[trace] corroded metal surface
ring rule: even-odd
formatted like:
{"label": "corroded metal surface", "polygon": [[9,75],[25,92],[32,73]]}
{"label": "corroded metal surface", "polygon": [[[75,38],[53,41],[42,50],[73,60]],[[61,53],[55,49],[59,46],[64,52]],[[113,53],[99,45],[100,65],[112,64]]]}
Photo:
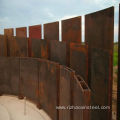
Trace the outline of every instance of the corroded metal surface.
{"label": "corroded metal surface", "polygon": [[73,99],[72,97],[73,101],[73,106],[77,108],[74,108],[73,111],[73,120],[90,120],[90,109],[82,109],[82,107],[90,106],[91,100],[91,92],[89,88],[85,82],[84,80],[83,82],[83,80],[79,78],[79,79],[75,76],[74,75],[73,88]]}
{"label": "corroded metal surface", "polygon": [[41,25],[37,25],[33,26],[29,26],[29,38],[37,39],[41,39]]}
{"label": "corroded metal surface", "polygon": [[44,39],[49,40],[59,40],[59,22],[52,22],[54,23],[50,23],[44,24]]}
{"label": "corroded metal surface", "polygon": [[48,44],[47,40],[41,40],[40,44],[41,52],[41,58],[46,59],[48,59],[49,55]]}
{"label": "corroded metal surface", "polygon": [[120,120],[120,4],[119,6],[119,35],[118,48],[118,76],[117,89],[117,120]]}
{"label": "corroded metal surface", "polygon": [[26,39],[27,35],[27,28],[26,27],[22,27],[20,28],[16,28],[16,36],[19,37],[25,37]]}
{"label": "corroded metal surface", "polygon": [[13,36],[14,34],[13,28],[8,28],[10,29],[4,29],[4,35],[7,36]]}
{"label": "corroded metal surface", "polygon": [[82,78],[83,76],[83,78],[86,82],[87,84],[88,82],[88,46],[87,45],[83,45],[76,43],[71,43],[70,46],[70,66],[74,71],[75,69],[76,74],[80,75]]}
{"label": "corroded metal surface", "polygon": [[6,56],[7,52],[6,54],[7,50],[7,45],[5,43],[5,36],[4,35],[0,35],[0,56]]}
{"label": "corroded metal surface", "polygon": [[27,57],[28,55],[28,39],[26,38],[19,37],[15,37],[14,41],[15,55],[15,56],[22,57]]}
{"label": "corroded metal surface", "polygon": [[40,60],[39,67],[39,77],[40,75],[39,83],[39,97],[41,108],[46,111],[53,120],[58,120],[58,113],[56,107],[58,104],[58,88],[59,78],[58,74],[59,76],[58,64],[51,62],[50,62],[46,60]]}
{"label": "corroded metal surface", "polygon": [[77,42],[81,43],[81,17],[76,17],[74,18],[69,19],[65,20],[62,20],[62,41],[71,42]]}
{"label": "corroded metal surface", "polygon": [[63,106],[64,108],[61,110],[59,110],[59,120],[72,120],[71,115],[71,109],[70,111],[69,107],[72,103],[71,98],[72,97],[71,92],[71,86],[72,88],[71,83],[71,78],[73,73],[74,75],[74,72],[70,70],[69,71],[66,67],[60,66],[60,75],[59,90],[59,106]]}
{"label": "corroded metal surface", "polygon": [[9,57],[10,58],[6,57],[0,57],[0,94],[4,94],[17,95],[19,94],[19,58],[15,58]]}
{"label": "corroded metal surface", "polygon": [[67,57],[66,48],[66,43],[64,42],[55,41],[51,41],[50,44],[50,60],[53,61],[57,62],[63,65],[66,65],[66,55]]}
{"label": "corroded metal surface", "polygon": [[31,39],[31,44],[32,42],[31,46],[32,44],[31,51],[32,52],[31,55],[32,57],[39,58],[41,57],[41,40],[39,39]]}
{"label": "corroded metal surface", "polygon": [[71,65],[70,64],[70,42],[76,42],[81,43],[81,17],[77,17],[69,19],[65,20],[62,20],[62,41],[66,41],[67,45],[67,66]]}
{"label": "corroded metal surface", "polygon": [[111,50],[113,49],[113,45],[114,31],[114,7],[110,7],[112,8],[108,8],[104,10],[103,10],[90,14],[86,15],[85,18],[85,40],[86,44],[88,44],[91,49],[91,47],[107,49]]}
{"label": "corroded metal surface", "polygon": [[89,68],[88,72],[89,70],[88,76],[89,86],[91,81],[90,79],[91,73],[90,63],[91,65],[91,49],[94,48],[98,48],[107,49],[113,51],[113,47],[114,33],[114,7],[109,7],[111,8],[108,8],[104,10],[99,11],[91,14],[86,15],[85,18],[85,43],[88,44],[88,49],[89,53],[88,57],[90,58],[88,58],[89,64]]}
{"label": "corroded metal surface", "polygon": [[91,58],[91,82],[90,84],[92,92],[91,95],[91,104],[93,105],[106,106],[110,106],[110,109],[104,110],[103,109],[97,110],[92,110],[91,113],[91,119],[94,120],[111,120],[111,116],[112,106],[111,104],[112,100],[112,76],[111,78],[112,70],[112,55],[111,53],[113,52],[110,52],[106,50],[107,51],[100,49],[95,48],[97,49],[92,49]]}
{"label": "corroded metal surface", "polygon": [[7,56],[8,56],[12,57],[15,56],[15,37],[13,36],[7,36],[9,37],[5,37],[5,40],[7,44]]}
{"label": "corroded metal surface", "polygon": [[28,46],[29,44],[28,48],[29,52],[29,56],[32,56],[31,52],[33,51],[31,51],[32,47],[31,49],[32,45],[31,46],[32,42],[31,44],[32,41],[30,40],[35,39],[41,39],[41,35],[42,37],[41,32],[41,25],[37,25],[33,26],[29,26],[29,37]]}
{"label": "corroded metal surface", "polygon": [[38,85],[39,77],[38,73],[39,75],[39,71],[38,68],[39,70],[38,61],[37,59],[30,58],[32,59],[26,58],[21,58],[20,61],[20,95],[24,96],[31,100],[35,102],[38,102]]}

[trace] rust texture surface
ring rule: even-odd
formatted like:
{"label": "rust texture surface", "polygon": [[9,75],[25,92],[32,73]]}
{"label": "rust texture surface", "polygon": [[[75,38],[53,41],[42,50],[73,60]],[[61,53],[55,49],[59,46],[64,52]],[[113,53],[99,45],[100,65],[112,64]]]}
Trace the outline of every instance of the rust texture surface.
{"label": "rust texture surface", "polygon": [[91,80],[92,80],[90,84],[92,92],[91,95],[91,104],[93,105],[106,106],[110,106],[110,109],[104,110],[103,109],[97,110],[92,110],[91,113],[91,119],[94,120],[111,120],[111,112],[112,108],[111,104],[112,100],[112,76],[111,78],[112,70],[112,65],[111,67],[112,60],[112,56],[110,52],[106,50],[107,51],[100,49],[94,48],[93,50],[92,48],[91,59]]}
{"label": "rust texture surface", "polygon": [[7,94],[14,95],[18,95],[19,91],[19,58],[15,58],[9,57],[11,58],[5,57],[0,57],[0,94]]}
{"label": "rust texture surface", "polygon": [[57,117],[58,113],[56,107],[58,104],[58,81],[59,83],[58,78],[60,78],[56,75],[58,75],[57,71],[58,73],[57,69],[58,71],[57,66],[57,64],[50,62],[46,60],[47,61],[43,60],[40,60],[39,67],[39,77],[40,75],[39,84],[39,97],[41,108],[47,112],[53,120],[57,120],[58,118],[57,119],[58,115]]}
{"label": "rust texture surface", "polygon": [[65,20],[62,20],[62,41],[71,42],[77,42],[81,43],[81,17],[76,17],[74,18],[69,19]]}
{"label": "rust texture surface", "polygon": [[6,56],[7,46],[5,43],[5,36],[4,35],[0,35],[0,56]]}
{"label": "rust texture surface", "polygon": [[31,49],[32,45],[31,46],[32,42],[31,44],[32,41],[30,40],[35,39],[41,39],[41,25],[36,25],[34,26],[29,26],[29,39],[28,44],[29,44],[28,48],[29,52],[29,56],[32,56],[31,51],[32,47]]}
{"label": "rust texture surface", "polygon": [[100,11],[90,14],[86,15],[85,18],[85,40],[86,44],[88,44],[91,49],[91,47],[107,49],[111,50],[113,49],[113,45],[114,31],[114,7],[113,7]]}
{"label": "rust texture surface", "polygon": [[72,120],[71,117],[71,112],[69,108],[68,108],[71,104],[72,100],[71,102],[71,81],[72,73],[70,73],[74,71],[71,71],[66,68],[62,66],[60,66],[60,75],[59,90],[59,106],[64,106],[65,108],[66,109],[59,110],[59,120]]}
{"label": "rust texture surface", "polygon": [[47,40],[41,40],[40,44],[41,52],[41,58],[46,59],[48,59],[49,55],[48,47],[48,43]]}
{"label": "rust texture surface", "polygon": [[14,45],[15,41],[15,37],[13,36],[7,36],[9,37],[5,37],[5,41],[7,48],[7,56],[12,56],[10,57],[15,56],[15,43]]}
{"label": "rust texture surface", "polygon": [[13,28],[9,28],[11,29],[4,29],[4,35],[9,36],[13,36],[14,34]]}
{"label": "rust texture surface", "polygon": [[59,40],[59,22],[53,22],[55,23],[50,23],[44,24],[44,39],[49,40]]}
{"label": "rust texture surface", "polygon": [[22,27],[20,28],[16,28],[16,36],[19,37],[25,37],[26,39],[27,35],[27,28],[26,27]]}
{"label": "rust texture surface", "polygon": [[91,14],[86,15],[85,18],[85,43],[88,44],[88,62],[89,60],[88,67],[88,80],[90,86],[91,78],[90,80],[91,76],[91,70],[90,66],[91,62],[91,49],[94,48],[98,48],[105,49],[113,51],[113,47],[114,33],[114,7],[109,7],[111,8],[108,8],[104,10],[99,11]]}
{"label": "rust texture surface", "polygon": [[38,60],[36,59],[30,58],[32,59],[26,58],[21,58],[20,61],[20,95],[25,96],[25,97],[30,99],[31,100],[35,102],[39,102],[37,101],[38,97],[38,83],[39,79],[38,72],[39,74],[38,65]]}
{"label": "rust texture surface", "polygon": [[29,26],[29,38],[32,39],[30,38],[37,39],[41,39],[41,25],[37,25],[33,26]]}
{"label": "rust texture surface", "polygon": [[27,57],[28,55],[28,39],[26,38],[19,37],[15,37],[14,40],[14,46],[15,52],[15,56],[22,57]]}
{"label": "rust texture surface", "polygon": [[[86,81],[83,81],[80,77],[79,79],[75,76],[74,75],[73,88],[73,99],[72,97],[73,101],[73,106],[77,108],[74,108],[73,111],[73,120],[90,120],[90,110],[88,109],[80,109],[79,107],[89,106],[91,102],[91,94],[90,90],[85,82]],[[78,109],[77,107],[78,105]]]}
{"label": "rust texture surface", "polygon": [[86,82],[87,84],[88,82],[88,46],[87,45],[83,45],[76,43],[71,43],[70,46],[70,66],[74,71],[75,69],[76,74],[80,75]]}
{"label": "rust texture surface", "polygon": [[120,4],[119,6],[119,35],[118,48],[118,76],[117,89],[117,120],[120,120]]}
{"label": "rust texture surface", "polygon": [[81,43],[81,17],[77,17],[69,19],[65,20],[62,20],[62,41],[66,41],[67,45],[67,66],[71,65],[70,64],[70,42],[76,42]]}
{"label": "rust texture surface", "polygon": [[51,41],[50,44],[50,60],[53,61],[57,62],[63,65],[66,65],[66,55],[67,57],[66,48],[66,43],[64,42],[55,41]]}
{"label": "rust texture surface", "polygon": [[41,40],[39,39],[31,39],[32,46],[31,49],[32,47],[31,52],[32,52],[31,55],[32,57],[39,58],[41,57]]}
{"label": "rust texture surface", "polygon": [[31,56],[37,58],[41,58],[48,59],[49,54],[48,49],[48,44],[46,40],[38,39],[31,39],[32,43],[32,45],[31,49],[32,47],[31,52]]}

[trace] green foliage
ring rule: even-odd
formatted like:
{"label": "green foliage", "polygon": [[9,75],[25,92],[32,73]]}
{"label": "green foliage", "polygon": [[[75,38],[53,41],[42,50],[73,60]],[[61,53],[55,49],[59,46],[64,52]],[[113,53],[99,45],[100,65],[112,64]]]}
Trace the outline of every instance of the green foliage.
{"label": "green foliage", "polygon": [[116,66],[118,65],[118,43],[114,43],[114,47],[113,60],[113,65]]}

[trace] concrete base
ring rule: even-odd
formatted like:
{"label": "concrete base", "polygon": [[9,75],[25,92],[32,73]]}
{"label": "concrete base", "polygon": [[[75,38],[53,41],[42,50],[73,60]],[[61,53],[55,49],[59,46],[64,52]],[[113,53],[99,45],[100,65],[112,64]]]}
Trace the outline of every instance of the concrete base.
{"label": "concrete base", "polygon": [[8,96],[2,95],[4,96],[0,96],[0,120],[51,120],[49,116],[42,110],[39,110],[36,106],[36,105],[30,102],[31,101],[19,100],[17,97],[13,96]]}

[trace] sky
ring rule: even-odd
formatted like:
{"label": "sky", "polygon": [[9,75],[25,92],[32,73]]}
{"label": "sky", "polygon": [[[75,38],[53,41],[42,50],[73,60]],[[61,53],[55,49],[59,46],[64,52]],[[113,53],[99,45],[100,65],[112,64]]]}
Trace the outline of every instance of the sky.
{"label": "sky", "polygon": [[[120,0],[0,0],[0,34],[3,34],[4,32],[4,28],[8,28],[27,27],[33,25],[42,24],[57,21],[61,21],[61,20],[69,18],[78,16],[82,16],[82,41],[84,41],[84,15],[90,13],[97,11],[113,6],[115,7],[115,14],[114,33],[114,41],[118,41],[118,18],[119,6]],[[60,26],[60,30],[61,32],[61,28]]]}

